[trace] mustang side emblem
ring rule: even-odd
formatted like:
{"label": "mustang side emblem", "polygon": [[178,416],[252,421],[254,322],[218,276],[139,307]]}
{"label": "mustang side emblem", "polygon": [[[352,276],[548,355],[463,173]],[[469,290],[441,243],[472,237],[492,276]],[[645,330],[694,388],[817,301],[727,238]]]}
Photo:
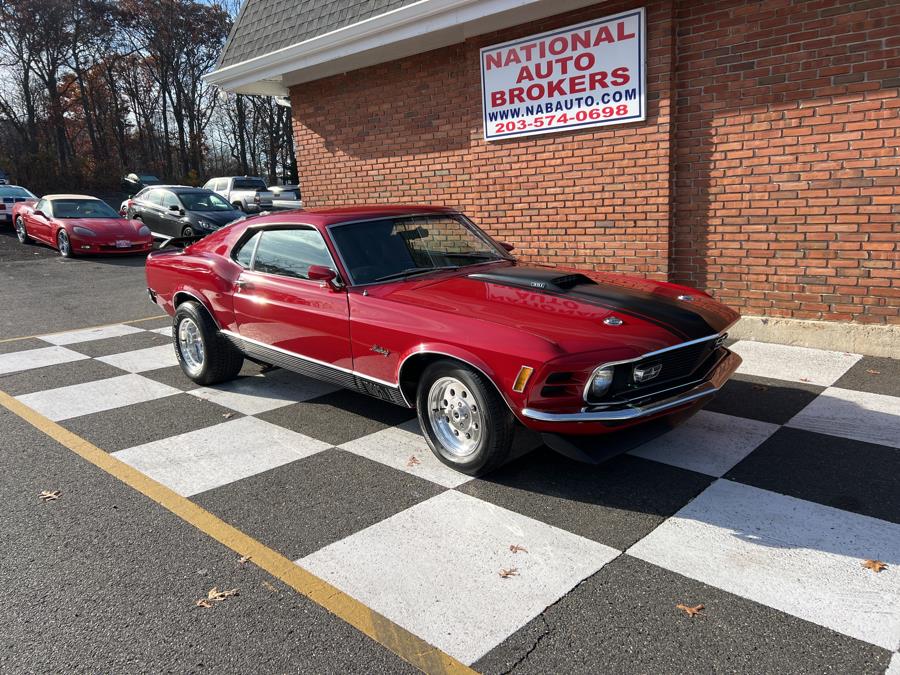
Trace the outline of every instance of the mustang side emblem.
{"label": "mustang side emblem", "polygon": [[603,322],[605,325],[612,326],[620,326],[624,323],[621,319],[615,316],[611,316],[604,319]]}
{"label": "mustang side emblem", "polygon": [[371,351],[379,354],[386,357],[390,354],[390,351],[383,347],[376,345],[371,346]]}
{"label": "mustang side emblem", "polygon": [[655,378],[659,375],[662,369],[662,363],[656,363],[643,366],[636,366],[633,370],[633,377],[635,382],[641,383],[646,382]]}

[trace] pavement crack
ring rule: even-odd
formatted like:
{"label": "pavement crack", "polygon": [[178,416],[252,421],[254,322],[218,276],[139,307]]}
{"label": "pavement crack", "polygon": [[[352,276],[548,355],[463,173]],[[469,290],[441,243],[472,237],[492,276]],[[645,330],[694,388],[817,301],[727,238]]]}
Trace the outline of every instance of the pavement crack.
{"label": "pavement crack", "polygon": [[502,675],[508,675],[514,671],[527,660],[536,649],[544,638],[551,633],[551,629],[546,620],[543,612],[539,617],[543,626],[543,629],[526,652],[514,663],[505,671],[503,671]]}

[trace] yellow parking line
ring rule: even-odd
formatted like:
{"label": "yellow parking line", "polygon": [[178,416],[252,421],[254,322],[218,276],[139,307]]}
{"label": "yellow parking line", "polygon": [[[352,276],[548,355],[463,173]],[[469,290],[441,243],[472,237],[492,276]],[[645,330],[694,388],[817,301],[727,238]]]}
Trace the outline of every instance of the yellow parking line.
{"label": "yellow parking line", "polygon": [[249,556],[250,561],[385,647],[403,659],[426,673],[472,673],[476,672],[308,571],[160,483],[40,414],[4,392],[0,391],[0,404],[37,429],[94,465],[145,495],[182,519],[242,556]]}
{"label": "yellow parking line", "polygon": [[71,332],[74,330],[93,330],[123,324],[133,324],[158,319],[162,319],[169,318],[165,315],[159,315],[139,319],[129,320],[99,325],[53,332],[54,333],[46,333],[2,339],[0,339],[0,344],[54,335]]}

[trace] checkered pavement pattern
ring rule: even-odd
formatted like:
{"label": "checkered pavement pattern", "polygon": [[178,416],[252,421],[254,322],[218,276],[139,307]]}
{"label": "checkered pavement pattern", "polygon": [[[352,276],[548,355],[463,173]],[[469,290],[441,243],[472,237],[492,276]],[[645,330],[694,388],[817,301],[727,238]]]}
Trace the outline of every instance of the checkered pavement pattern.
{"label": "checkered pavement pattern", "polygon": [[[589,467],[539,447],[486,478],[472,479],[443,466],[429,452],[411,411],[280,370],[263,371],[249,362],[239,379],[217,387],[197,387],[177,367],[167,320],[74,331],[0,345],[0,389],[224,519],[466,664],[484,672],[678,672],[682,671],[900,673],[900,360],[744,341],[731,345],[744,359],[739,372],[706,408],[680,427],[603,465]],[[699,617],[689,618],[677,605],[704,605]],[[865,560],[882,560],[888,567],[878,574],[862,565]]]}

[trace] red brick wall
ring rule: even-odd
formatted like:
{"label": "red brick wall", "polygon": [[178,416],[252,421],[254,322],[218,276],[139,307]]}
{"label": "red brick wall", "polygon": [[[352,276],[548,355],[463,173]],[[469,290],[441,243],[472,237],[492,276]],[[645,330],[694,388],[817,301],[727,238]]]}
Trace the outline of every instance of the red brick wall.
{"label": "red brick wall", "polygon": [[900,3],[893,1],[845,2],[826,0],[719,0],[713,4],[681,2],[678,11],[677,117],[674,160],[676,201],[673,228],[672,279],[703,288],[748,314],[875,323],[900,323],[900,177]]}
{"label": "red brick wall", "polygon": [[479,47],[641,6],[632,2],[612,2],[470,40],[454,46],[292,88],[297,153],[305,202],[310,206],[376,202],[427,202],[458,206],[496,237],[515,243],[518,256],[534,261],[633,273],[700,286],[749,314],[899,323],[900,129],[900,5],[890,0],[850,3],[833,0],[679,2],[648,0],[648,114],[646,122],[487,143],[482,138]]}
{"label": "red brick wall", "polygon": [[634,2],[606,4],[468,40],[462,44],[303,85],[292,89],[296,144],[304,202],[310,206],[376,202],[435,203],[459,207],[492,234],[517,246],[517,254],[534,261],[625,271],[666,279],[668,274],[671,183],[668,159],[670,152],[671,22],[669,2],[648,2],[648,110],[646,122],[487,143],[483,140],[479,48],[633,8]]}

